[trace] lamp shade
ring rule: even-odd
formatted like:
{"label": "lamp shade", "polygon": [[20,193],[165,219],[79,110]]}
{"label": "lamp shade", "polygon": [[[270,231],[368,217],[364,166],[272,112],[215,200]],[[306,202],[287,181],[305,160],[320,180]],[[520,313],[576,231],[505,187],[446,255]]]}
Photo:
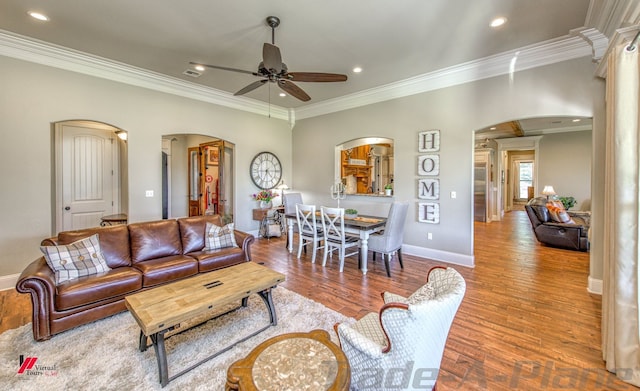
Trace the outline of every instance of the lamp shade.
{"label": "lamp shade", "polygon": [[547,196],[552,195],[556,195],[556,193],[553,187],[548,185],[546,186],[545,186],[542,192],[542,194]]}

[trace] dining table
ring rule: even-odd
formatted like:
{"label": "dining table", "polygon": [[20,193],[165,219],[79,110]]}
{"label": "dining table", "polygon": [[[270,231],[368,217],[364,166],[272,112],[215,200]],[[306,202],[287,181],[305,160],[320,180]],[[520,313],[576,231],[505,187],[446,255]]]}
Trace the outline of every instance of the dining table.
{"label": "dining table", "polygon": [[[358,215],[355,217],[345,217],[344,222],[345,232],[359,235],[360,243],[361,270],[363,274],[367,273],[368,240],[371,234],[375,233],[384,229],[387,219],[386,217],[371,216],[365,215]],[[294,227],[297,223],[296,213],[285,214],[288,230],[288,249],[289,253],[293,253],[293,233]],[[322,217],[320,212],[316,212],[316,221],[322,225]]]}

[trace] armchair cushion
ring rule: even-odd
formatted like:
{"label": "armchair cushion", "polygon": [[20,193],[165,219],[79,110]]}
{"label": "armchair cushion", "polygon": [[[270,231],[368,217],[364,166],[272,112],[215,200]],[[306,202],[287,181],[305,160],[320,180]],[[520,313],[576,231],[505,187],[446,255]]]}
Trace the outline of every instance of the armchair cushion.
{"label": "armchair cushion", "polygon": [[49,246],[41,246],[40,248],[43,253],[47,263],[55,273],[56,286],[64,282],[82,277],[109,271],[110,269],[101,251],[97,233],[87,238],[76,241],[67,245]]}
{"label": "armchair cushion", "polygon": [[407,298],[393,293],[388,292],[384,292],[383,297],[384,303],[394,302],[412,305],[418,304],[421,302],[434,299],[436,295],[435,288],[432,283],[428,282],[419,288]]}

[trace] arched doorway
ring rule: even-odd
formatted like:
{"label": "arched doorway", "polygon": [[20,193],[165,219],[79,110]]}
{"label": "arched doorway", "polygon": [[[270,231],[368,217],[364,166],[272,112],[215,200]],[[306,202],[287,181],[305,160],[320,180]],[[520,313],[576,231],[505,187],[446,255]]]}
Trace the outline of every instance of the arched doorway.
{"label": "arched doorway", "polygon": [[163,165],[163,207],[167,212],[164,218],[210,214],[220,214],[225,222],[233,222],[234,210],[234,179],[235,161],[234,157],[235,145],[227,141],[215,137],[195,134],[170,134],[162,137],[163,152],[167,157],[167,163]]}

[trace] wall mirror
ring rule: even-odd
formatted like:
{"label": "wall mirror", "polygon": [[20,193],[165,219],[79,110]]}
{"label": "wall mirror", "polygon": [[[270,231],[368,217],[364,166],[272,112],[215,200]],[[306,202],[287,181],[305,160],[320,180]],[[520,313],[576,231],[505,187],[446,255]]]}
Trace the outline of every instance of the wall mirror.
{"label": "wall mirror", "polygon": [[391,195],[389,191],[385,192],[385,187],[392,190],[394,178],[394,146],[393,139],[378,137],[364,137],[345,142],[336,146],[335,151],[335,174],[336,182],[340,181],[344,184],[346,194],[371,195]]}

